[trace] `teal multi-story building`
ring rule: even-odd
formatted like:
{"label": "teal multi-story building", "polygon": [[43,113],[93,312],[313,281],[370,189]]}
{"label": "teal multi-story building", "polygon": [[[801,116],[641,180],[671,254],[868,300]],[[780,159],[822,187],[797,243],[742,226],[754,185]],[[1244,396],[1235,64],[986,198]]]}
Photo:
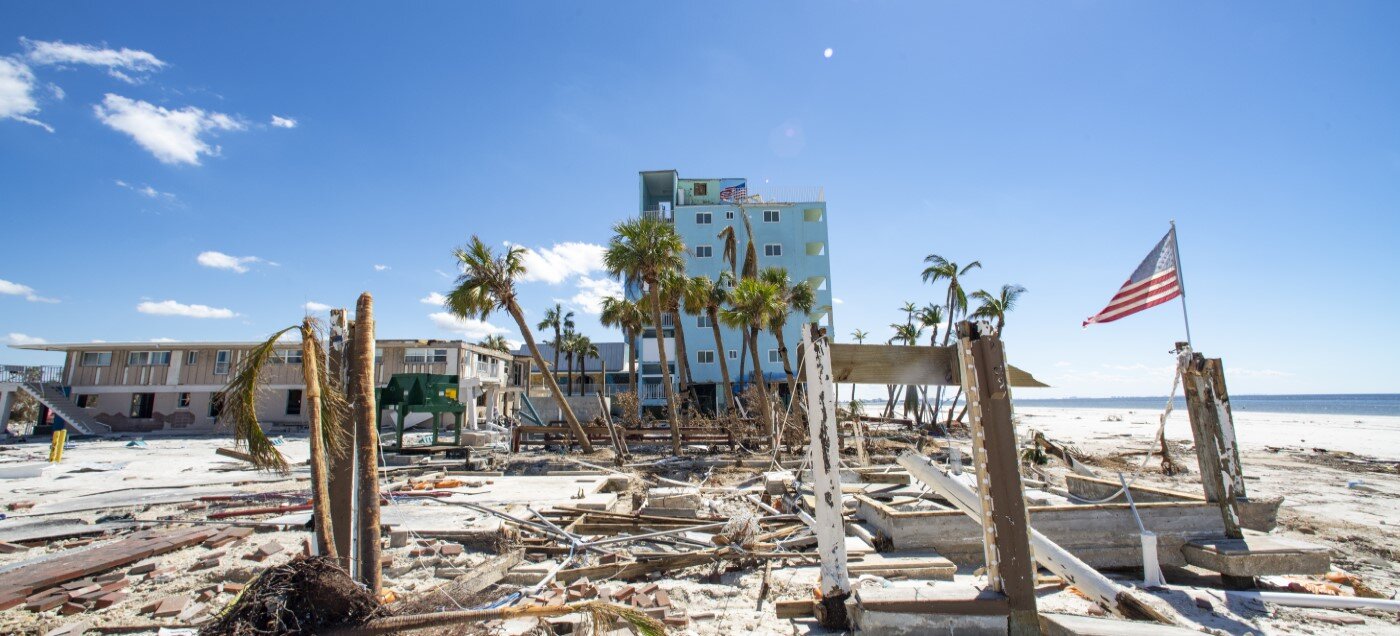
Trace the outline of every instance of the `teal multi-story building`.
{"label": "teal multi-story building", "polygon": [[[807,316],[790,316],[783,333],[791,366],[796,369],[801,330],[809,323],[832,325],[832,300],[826,205],[821,188],[752,188],[744,178],[681,178],[675,170],[640,172],[640,213],[670,220],[686,246],[686,275],[703,275],[715,279],[730,267],[723,257],[723,240],[718,237],[726,227],[733,227],[739,243],[740,267],[749,237],[742,218],[748,215],[760,268],[784,267],[793,283],[808,281],[816,293],[815,309]],[[736,393],[752,378],[752,357],[742,349],[741,331],[721,326],[722,348],[717,347],[708,317],[682,315],[682,328],[691,372],[703,409],[717,405],[722,377],[718,358],[724,356]],[[645,405],[665,404],[654,336],[649,329],[638,346],[642,354],[642,400]],[[786,378],[776,337],[765,331],[756,343],[764,375],[771,379]],[[664,329],[673,382],[677,381],[673,340],[675,326],[666,321]],[[629,298],[638,296],[641,290],[628,289]]]}

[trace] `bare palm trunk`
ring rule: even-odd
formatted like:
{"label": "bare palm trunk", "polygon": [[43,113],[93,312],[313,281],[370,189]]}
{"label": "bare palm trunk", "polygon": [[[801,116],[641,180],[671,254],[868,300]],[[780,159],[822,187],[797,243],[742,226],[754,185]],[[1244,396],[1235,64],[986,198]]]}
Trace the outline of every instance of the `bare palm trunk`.
{"label": "bare palm trunk", "polygon": [[358,476],[357,482],[358,552],[360,580],[376,597],[381,589],[380,491],[378,477],[378,435],[374,361],[375,341],[372,296],[364,292],[357,301],[353,356],[350,365],[350,394],[356,429]]}
{"label": "bare palm trunk", "polygon": [[726,410],[732,408],[733,397],[730,377],[727,366],[727,357],[718,320],[718,309],[712,306],[706,311],[711,324],[716,346],[716,355],[718,359],[721,371],[724,397],[723,404]]}
{"label": "bare palm trunk", "polygon": [[[778,448],[777,433],[773,417],[773,411],[768,394],[768,388],[763,376],[756,345],[750,348],[750,352],[754,366],[753,375],[759,398],[762,419],[768,434],[773,441],[775,452]],[[758,336],[758,328],[751,328],[749,338],[751,342],[756,343]]]}
{"label": "bare palm trunk", "polygon": [[566,375],[567,384],[568,388],[565,395],[573,396],[575,387],[574,374],[574,354],[571,352],[565,355],[568,365]]}
{"label": "bare palm trunk", "polygon": [[631,392],[635,395],[638,389],[638,382],[636,366],[636,335],[627,330],[628,345],[627,346],[629,371],[629,380]]}
{"label": "bare palm trunk", "polygon": [[[563,414],[567,425],[573,435],[579,442],[584,453],[593,453],[593,447],[591,442],[574,414],[553,373],[542,373],[555,400]],[[520,307],[512,298],[506,306],[507,311],[517,323],[528,348],[535,362],[543,369],[546,366]]]}
{"label": "bare palm trunk", "polygon": [[739,358],[740,362],[740,366],[736,378],[742,384],[745,372],[745,366],[748,360],[749,354],[749,330],[744,328],[741,332],[741,349]]}
{"label": "bare palm trunk", "polygon": [[778,345],[779,355],[782,361],[783,367],[788,380],[789,394],[789,399],[795,399],[796,381],[796,377],[789,360],[788,349],[786,345],[782,327],[773,331]]}
{"label": "bare palm trunk", "polygon": [[[560,323],[556,322],[554,329],[555,333],[555,338],[553,341],[552,348],[554,352],[554,366],[549,369],[549,373],[557,374],[559,370],[559,364],[561,353],[561,338]],[[542,369],[544,368],[542,361],[540,361]]]}
{"label": "bare palm trunk", "polygon": [[950,405],[948,412],[948,420],[950,424],[953,421],[954,411],[959,400],[962,394],[962,389],[960,385]]}
{"label": "bare palm trunk", "polygon": [[694,380],[691,376],[686,344],[679,311],[671,311],[675,334],[677,364],[681,393],[686,397],[689,393]]}
{"label": "bare palm trunk", "polygon": [[322,361],[318,358],[314,340],[315,334],[311,327],[310,318],[301,327],[302,342],[303,376],[305,382],[304,401],[308,420],[313,514],[315,518],[314,529],[319,553],[334,559],[338,559],[337,547],[333,536],[328,481],[327,454],[321,416],[320,365]]}
{"label": "bare palm trunk", "polygon": [[659,291],[655,282],[648,281],[648,285],[660,365],[662,376],[663,389],[666,397],[670,430],[673,452],[676,457],[680,455],[682,446],[680,426],[680,419],[674,390],[671,383],[671,377],[664,345],[665,340],[661,317]]}

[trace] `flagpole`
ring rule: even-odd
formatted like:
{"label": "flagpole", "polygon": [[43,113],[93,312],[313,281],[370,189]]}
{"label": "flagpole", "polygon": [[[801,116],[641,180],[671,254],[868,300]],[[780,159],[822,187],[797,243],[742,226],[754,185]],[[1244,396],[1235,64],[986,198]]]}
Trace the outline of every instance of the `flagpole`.
{"label": "flagpole", "polygon": [[1187,344],[1193,348],[1186,302],[1186,297],[1183,274],[1181,265],[1179,244],[1174,219],[1171,222],[1171,230],[1174,255],[1177,273],[1178,285],[1180,289],[1182,311],[1186,334]]}

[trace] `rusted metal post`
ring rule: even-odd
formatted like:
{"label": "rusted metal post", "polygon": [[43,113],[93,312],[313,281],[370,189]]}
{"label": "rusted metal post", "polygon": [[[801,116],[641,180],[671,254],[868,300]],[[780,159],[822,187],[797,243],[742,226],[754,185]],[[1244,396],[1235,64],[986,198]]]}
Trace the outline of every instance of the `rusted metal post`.
{"label": "rusted metal post", "polygon": [[[340,446],[341,453],[331,453],[329,457],[328,485],[333,539],[338,549],[338,560],[342,568],[350,572],[353,552],[354,523],[353,519],[355,444],[355,426],[342,426],[344,441]],[[329,315],[327,357],[326,366],[329,384],[339,390],[342,394],[346,393],[346,353],[349,335],[349,328],[345,309],[331,309]]]}
{"label": "rusted metal post", "polygon": [[1028,511],[1025,506],[1012,415],[1010,390],[1002,343],[990,323],[964,321],[957,324],[962,389],[965,395],[972,438],[972,455],[977,474],[977,488],[989,587],[1006,595],[1010,607],[1009,630],[1012,635],[1039,633],[1035,591],[1035,565],[1031,555]]}
{"label": "rusted metal post", "polygon": [[839,477],[837,396],[832,378],[831,356],[828,342],[815,325],[810,325],[803,333],[802,345],[808,416],[810,463],[812,468],[815,511],[813,529],[817,539],[820,559],[820,599],[816,606],[817,617],[825,627],[846,629],[848,622],[844,604],[850,594],[843,516],[842,492]]}
{"label": "rusted metal post", "polygon": [[[1207,359],[1201,354],[1190,350],[1189,346],[1178,342],[1178,349],[1187,359],[1181,370],[1182,379],[1205,498],[1219,506],[1227,538],[1243,539],[1239,516],[1238,500],[1246,496],[1242,470],[1221,359]],[[1222,578],[1228,587],[1252,587],[1254,583],[1251,577],[1223,576]]]}
{"label": "rusted metal post", "polygon": [[357,552],[359,580],[377,595],[381,588],[380,542],[380,505],[378,475],[378,437],[375,370],[374,365],[375,344],[372,296],[366,292],[360,296],[357,303],[353,351],[350,367],[350,399],[356,431],[357,481],[355,511],[357,515]]}

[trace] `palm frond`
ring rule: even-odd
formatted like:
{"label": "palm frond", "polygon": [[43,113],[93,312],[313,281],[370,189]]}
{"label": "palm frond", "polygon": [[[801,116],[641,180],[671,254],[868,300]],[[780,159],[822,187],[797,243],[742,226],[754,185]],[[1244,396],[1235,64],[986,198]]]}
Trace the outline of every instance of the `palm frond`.
{"label": "palm frond", "polygon": [[219,416],[220,421],[232,425],[236,446],[246,446],[255,468],[266,470],[274,470],[285,473],[288,469],[287,461],[265,435],[258,420],[256,406],[257,394],[264,384],[262,373],[284,334],[299,327],[292,325],[274,333],[266,340],[251,349],[236,373],[220,393],[223,397],[223,406]]}

